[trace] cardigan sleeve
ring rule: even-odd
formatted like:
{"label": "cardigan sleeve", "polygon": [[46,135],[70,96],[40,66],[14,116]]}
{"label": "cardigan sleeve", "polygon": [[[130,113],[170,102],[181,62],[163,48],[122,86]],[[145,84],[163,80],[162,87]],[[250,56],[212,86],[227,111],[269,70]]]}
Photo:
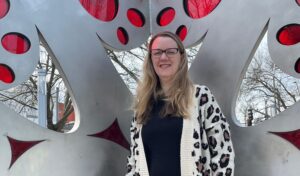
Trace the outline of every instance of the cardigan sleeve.
{"label": "cardigan sleeve", "polygon": [[202,103],[206,102],[204,114],[204,124],[209,146],[209,151],[211,156],[210,167],[213,176],[217,176],[221,175],[232,176],[234,175],[234,159],[235,155],[234,152],[230,133],[230,129],[229,125],[218,104],[214,96],[211,92],[208,87],[204,86],[204,99]]}
{"label": "cardigan sleeve", "polygon": [[131,138],[130,152],[129,156],[127,158],[127,172],[125,176],[135,176],[136,170],[135,172],[136,167],[135,150],[137,146],[136,140],[137,128],[135,116],[132,120],[130,130],[130,140]]}

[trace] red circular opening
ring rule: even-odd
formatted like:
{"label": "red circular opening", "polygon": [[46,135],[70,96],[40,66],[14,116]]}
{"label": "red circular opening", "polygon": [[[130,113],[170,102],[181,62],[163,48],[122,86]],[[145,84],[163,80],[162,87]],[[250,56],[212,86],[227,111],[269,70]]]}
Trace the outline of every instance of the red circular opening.
{"label": "red circular opening", "polygon": [[138,27],[143,27],[145,23],[145,19],[143,14],[138,10],[133,8],[132,8],[128,10],[127,12],[127,16],[128,20],[135,26]]}
{"label": "red circular opening", "polygon": [[277,39],[281,44],[286,45],[293,45],[298,43],[299,41],[300,43],[300,25],[298,24],[290,24],[281,28],[277,33]]}
{"label": "red circular opening", "polygon": [[184,3],[184,7],[186,14],[190,17],[194,19],[198,19],[204,17],[213,11],[218,5],[221,1],[221,0],[185,0],[182,2]]}
{"label": "red circular opening", "polygon": [[117,30],[117,36],[120,42],[124,45],[126,45],[127,44],[129,40],[127,31],[123,28],[121,27],[120,26]]}
{"label": "red circular opening", "polygon": [[178,35],[181,40],[182,42],[184,40],[187,35],[187,27],[185,25],[181,25],[181,27],[180,25],[176,31],[177,37]]}
{"label": "red circular opening", "polygon": [[10,5],[9,0],[0,0],[0,20],[2,18],[8,13]]}
{"label": "red circular opening", "polygon": [[84,8],[88,11],[88,13],[97,19],[103,21],[111,21],[116,17],[118,10],[118,0],[80,0],[80,2]]}
{"label": "red circular opening", "polygon": [[295,71],[298,73],[300,73],[300,57],[296,62],[295,67]]}
{"label": "red circular opening", "polygon": [[15,77],[13,70],[8,66],[4,64],[0,64],[0,80],[4,82],[5,83],[12,83],[14,81]]}
{"label": "red circular opening", "polygon": [[18,33],[9,33],[4,35],[1,41],[4,48],[8,51],[15,54],[22,54],[26,52],[30,49],[30,42],[28,38],[22,34]]}
{"label": "red circular opening", "polygon": [[174,18],[176,13],[174,9],[170,7],[168,7],[164,9],[160,11],[160,12],[157,17],[157,24],[160,26],[165,26],[172,22]]}

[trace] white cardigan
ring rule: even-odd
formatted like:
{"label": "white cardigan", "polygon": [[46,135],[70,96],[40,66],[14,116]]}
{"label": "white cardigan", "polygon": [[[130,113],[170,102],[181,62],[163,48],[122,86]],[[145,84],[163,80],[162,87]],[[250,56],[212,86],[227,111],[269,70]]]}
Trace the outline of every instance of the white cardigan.
{"label": "white cardigan", "polygon": [[[195,89],[193,99],[193,106],[190,107],[190,111],[191,117],[183,120],[182,137],[181,135],[180,152],[181,176],[218,176],[219,174],[225,176],[233,176],[234,168],[234,153],[230,135],[229,126],[224,117],[218,104],[214,97],[206,86],[195,85]],[[127,169],[128,170],[126,176],[149,176],[145,153],[141,134],[142,128],[142,124],[137,124],[135,118],[133,118],[130,129],[131,141],[130,154],[128,158]]]}

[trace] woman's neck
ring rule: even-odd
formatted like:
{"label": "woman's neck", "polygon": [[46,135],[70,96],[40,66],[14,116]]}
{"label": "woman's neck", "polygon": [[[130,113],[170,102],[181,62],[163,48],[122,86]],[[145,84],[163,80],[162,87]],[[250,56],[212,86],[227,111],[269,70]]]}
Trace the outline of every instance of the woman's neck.
{"label": "woman's neck", "polygon": [[167,96],[168,93],[171,86],[172,85],[170,80],[168,81],[160,81],[161,87],[165,95]]}

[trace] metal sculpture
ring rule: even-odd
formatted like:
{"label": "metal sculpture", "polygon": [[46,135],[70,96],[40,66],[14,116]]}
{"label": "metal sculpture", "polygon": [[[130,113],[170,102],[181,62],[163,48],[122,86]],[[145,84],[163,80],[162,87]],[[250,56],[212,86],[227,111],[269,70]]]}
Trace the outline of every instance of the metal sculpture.
{"label": "metal sculpture", "polygon": [[[38,61],[39,40],[43,42],[52,56],[72,96],[77,117],[74,130],[69,134],[60,134],[40,127],[28,121],[1,104],[0,109],[1,116],[0,121],[0,175],[25,176],[71,175],[76,176],[88,175],[93,176],[106,175],[116,176],[125,174],[126,157],[128,153],[129,125],[132,113],[129,109],[131,102],[131,95],[108,58],[103,46],[119,50],[127,50],[138,46],[147,40],[150,34],[165,30],[169,30],[180,36],[186,46],[191,46],[200,42],[204,42],[190,70],[191,75],[196,83],[208,85],[214,93],[231,124],[233,140],[236,152],[236,175],[250,176],[254,175],[275,176],[284,175],[295,176],[300,174],[300,170],[296,167],[300,157],[299,146],[299,137],[293,137],[294,134],[299,136],[299,102],[276,118],[254,127],[242,128],[237,125],[234,109],[239,86],[243,75],[263,35],[268,31],[269,49],[273,60],[283,71],[296,77],[300,77],[299,43],[299,0],[245,0],[241,2],[230,0],[188,0],[172,1],[154,0],[150,1],[134,0],[70,0],[66,1],[56,0],[0,0],[0,34],[1,38],[0,57],[0,89],[7,89],[15,86],[26,80],[33,71]],[[294,133],[277,133],[292,130]],[[290,143],[279,136],[289,139]]]}

